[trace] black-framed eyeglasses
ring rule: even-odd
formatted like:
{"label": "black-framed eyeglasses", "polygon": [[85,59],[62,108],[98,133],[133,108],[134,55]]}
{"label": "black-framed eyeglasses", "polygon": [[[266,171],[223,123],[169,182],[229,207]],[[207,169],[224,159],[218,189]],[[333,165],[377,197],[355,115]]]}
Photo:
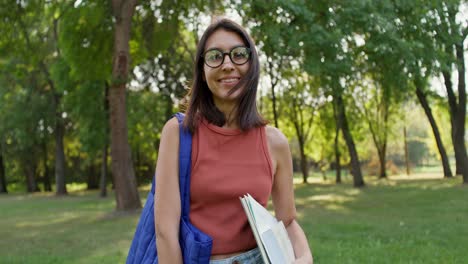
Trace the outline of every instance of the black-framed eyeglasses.
{"label": "black-framed eyeglasses", "polygon": [[224,52],[218,49],[212,49],[205,51],[202,55],[203,60],[206,65],[212,68],[216,68],[220,66],[224,63],[225,56],[228,55],[232,63],[238,65],[242,65],[248,62],[250,58],[251,50],[247,47],[242,46],[238,46],[233,48],[228,52]]}

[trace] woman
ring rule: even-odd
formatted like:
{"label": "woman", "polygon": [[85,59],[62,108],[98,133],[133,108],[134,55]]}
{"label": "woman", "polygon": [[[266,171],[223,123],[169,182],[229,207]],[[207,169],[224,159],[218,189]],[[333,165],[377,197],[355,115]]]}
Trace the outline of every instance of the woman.
{"label": "woman", "polygon": [[[278,129],[268,126],[257,111],[256,102],[256,95],[259,78],[259,60],[253,41],[243,28],[231,20],[221,19],[208,27],[201,38],[197,48],[193,85],[191,89],[184,124],[193,133],[190,218],[192,224],[213,238],[211,263],[262,263],[261,256],[239,199],[243,195],[249,193],[265,207],[271,194],[276,217],[284,223],[292,243],[297,259],[295,263],[312,263],[312,257],[305,234],[296,221],[296,211],[294,201],[292,161],[287,139]],[[178,181],[178,163],[179,129],[177,119],[173,118],[166,123],[163,129],[159,152],[165,154],[158,157],[156,173],[155,210],[158,216],[155,220],[159,263],[182,263],[181,254],[178,238],[180,213],[181,209]]]}

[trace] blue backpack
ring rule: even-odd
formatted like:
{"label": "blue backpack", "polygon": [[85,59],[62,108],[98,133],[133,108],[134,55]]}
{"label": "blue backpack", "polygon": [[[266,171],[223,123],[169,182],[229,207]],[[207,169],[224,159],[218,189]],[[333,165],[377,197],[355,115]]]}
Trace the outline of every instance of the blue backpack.
{"label": "blue backpack", "polygon": [[[191,159],[192,136],[189,131],[182,126],[182,122],[184,118],[183,114],[177,112],[176,116],[179,122],[180,139],[179,156],[179,180],[181,203],[181,214],[179,236],[179,241],[182,253],[183,262],[186,264],[208,264],[210,259],[212,246],[212,239],[190,223],[189,215],[190,203],[190,181]],[[127,257],[126,264],[157,264],[158,262],[154,221],[154,203],[155,179],[153,178],[152,186],[141,214],[139,222]],[[164,156],[164,153],[159,154]]]}

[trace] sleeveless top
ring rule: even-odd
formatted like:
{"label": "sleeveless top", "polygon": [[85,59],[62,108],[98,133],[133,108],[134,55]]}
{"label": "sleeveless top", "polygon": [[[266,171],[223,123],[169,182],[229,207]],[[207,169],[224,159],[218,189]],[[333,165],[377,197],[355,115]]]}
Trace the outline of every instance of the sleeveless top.
{"label": "sleeveless top", "polygon": [[221,128],[202,119],[193,135],[192,152],[190,216],[192,224],[213,238],[212,255],[223,254],[249,250],[256,247],[256,242],[239,198],[248,193],[254,197],[259,203],[266,207],[272,188],[273,180],[272,167],[266,140],[265,127],[254,128],[244,132],[240,130]]}

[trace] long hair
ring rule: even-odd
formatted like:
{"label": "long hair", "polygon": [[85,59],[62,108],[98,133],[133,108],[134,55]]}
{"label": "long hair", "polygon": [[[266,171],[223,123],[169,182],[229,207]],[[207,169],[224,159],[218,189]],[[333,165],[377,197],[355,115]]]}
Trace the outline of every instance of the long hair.
{"label": "long hair", "polygon": [[256,97],[258,86],[260,69],[259,60],[255,45],[253,41],[246,31],[239,25],[233,21],[228,19],[220,19],[211,25],[206,29],[199,42],[197,48],[193,76],[193,82],[188,94],[189,98],[185,106],[186,110],[186,114],[183,125],[193,133],[196,129],[199,122],[199,118],[204,117],[209,122],[222,127],[226,122],[226,116],[215,106],[212,93],[203,79],[204,68],[204,62],[202,57],[208,38],[215,32],[220,29],[235,33],[241,37],[245,44],[251,51],[249,69],[236,86],[231,89],[230,95],[239,89],[243,89],[237,101],[236,109],[237,113],[236,120],[241,130],[245,131],[252,128],[262,126],[267,123],[258,112],[256,101]]}

